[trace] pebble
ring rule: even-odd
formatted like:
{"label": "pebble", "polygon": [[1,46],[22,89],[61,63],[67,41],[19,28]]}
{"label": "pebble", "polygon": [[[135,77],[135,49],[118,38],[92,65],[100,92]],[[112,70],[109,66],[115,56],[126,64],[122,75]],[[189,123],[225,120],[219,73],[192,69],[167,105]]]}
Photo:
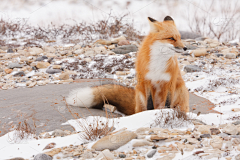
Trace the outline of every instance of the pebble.
{"label": "pebble", "polygon": [[34,156],[34,160],[52,160],[53,158],[52,157],[48,155],[43,153],[40,153]]}
{"label": "pebble", "polygon": [[48,69],[47,68],[46,73],[50,74],[61,73],[63,71],[59,69]]}
{"label": "pebble", "polygon": [[150,150],[147,154],[147,156],[148,158],[152,158],[155,154],[157,151],[156,149],[154,149]]}
{"label": "pebble", "polygon": [[15,68],[22,68],[24,66],[18,63],[9,63],[8,68],[12,69]]}
{"label": "pebble", "polygon": [[184,67],[184,71],[188,73],[191,72],[199,72],[202,70],[196,65],[187,65]]}

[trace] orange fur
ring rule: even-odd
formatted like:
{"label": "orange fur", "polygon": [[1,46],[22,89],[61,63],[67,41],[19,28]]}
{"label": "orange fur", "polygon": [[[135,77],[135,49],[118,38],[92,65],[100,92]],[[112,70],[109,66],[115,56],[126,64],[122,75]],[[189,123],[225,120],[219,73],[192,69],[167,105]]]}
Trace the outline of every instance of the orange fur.
{"label": "orange fur", "polygon": [[[151,50],[151,46],[157,41],[163,44],[170,44],[178,48],[183,48],[185,47],[181,40],[181,37],[175,25],[173,20],[166,20],[168,21],[159,22],[155,21],[153,22],[149,21],[151,28],[149,35],[145,38],[139,51],[137,56],[136,65],[136,70],[138,82],[136,89],[135,99],[136,103],[135,109],[135,113],[147,110],[147,99],[151,92],[154,109],[161,108],[165,107],[166,100],[169,93],[171,98],[170,107],[175,107],[179,106],[182,111],[189,112],[189,94],[184,82],[181,76],[176,55],[171,57],[167,62],[167,66],[164,72],[171,76],[169,81],[161,80],[157,81],[153,81],[148,78],[146,78],[149,71],[149,67],[151,55],[150,54]],[[159,64],[159,67],[165,67],[161,65],[163,64]],[[161,73],[155,72],[156,75]],[[140,97],[141,94],[144,97]],[[168,39],[173,38],[174,40]],[[158,56],[161,58],[161,55]],[[157,93],[157,89],[159,90]]]}
{"label": "orange fur", "polygon": [[[171,17],[167,16],[162,23],[150,18],[149,19],[151,30],[148,36],[144,40],[140,49],[137,55],[136,66],[136,70],[138,82],[134,91],[134,89],[112,84],[93,87],[89,89],[87,88],[76,96],[75,95],[78,91],[70,95],[68,99],[71,105],[84,106],[93,107],[101,108],[104,103],[103,99],[108,100],[105,102],[116,106],[119,111],[125,114],[129,115],[147,110],[148,102],[155,109],[164,108],[167,101],[172,109],[179,106],[182,111],[187,112],[189,111],[189,93],[181,76],[179,68],[175,49],[183,49],[184,45],[181,40],[181,37]],[[151,104],[147,101],[151,94]],[[86,96],[85,92],[89,93],[89,96]]]}

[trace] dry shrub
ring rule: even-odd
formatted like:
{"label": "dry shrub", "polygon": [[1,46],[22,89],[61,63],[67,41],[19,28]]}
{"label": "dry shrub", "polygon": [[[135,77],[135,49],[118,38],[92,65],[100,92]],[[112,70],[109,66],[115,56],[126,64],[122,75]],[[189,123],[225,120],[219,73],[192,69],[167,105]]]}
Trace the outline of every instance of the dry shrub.
{"label": "dry shrub", "polygon": [[21,113],[20,116],[18,114],[19,120],[15,126],[12,126],[13,134],[13,135],[8,134],[8,141],[11,143],[21,143],[28,139],[29,138],[33,138],[35,136],[36,130],[36,118],[35,120],[34,116],[36,113],[34,110],[33,113],[29,115]]}
{"label": "dry shrub", "polygon": [[[5,37],[11,39],[15,39],[15,37],[23,37],[23,41],[25,42],[25,46],[29,47],[30,46],[39,46],[43,43],[51,44],[60,43],[69,44],[67,43],[76,44],[86,44],[91,43],[99,39],[108,39],[118,37],[123,35],[129,40],[140,40],[143,38],[137,30],[133,27],[134,21],[130,21],[127,14],[120,17],[112,16],[110,12],[108,16],[105,20],[100,20],[94,23],[88,23],[84,22],[78,23],[77,22],[73,25],[66,24],[59,26],[57,26],[51,23],[46,27],[39,27],[41,26],[35,27],[30,25],[25,21],[21,19],[15,20],[6,20],[0,19],[0,36]],[[18,40],[11,44],[11,45],[15,44],[19,46]],[[60,38],[61,42],[58,42]],[[9,43],[5,45],[10,45]]]}
{"label": "dry shrub", "polygon": [[[105,110],[105,117],[96,116],[92,116],[92,119],[86,118],[82,112],[81,114],[83,115],[81,116],[76,112],[74,111],[72,107],[67,104],[65,97],[63,97],[63,99],[65,102],[66,106],[68,110],[76,121],[78,125],[80,128],[81,132],[79,133],[80,139],[84,141],[85,142],[94,141],[108,135],[109,134],[113,131],[115,130],[114,124],[114,119],[110,119],[112,118],[116,118],[111,114],[108,114],[106,107]],[[104,103],[108,103],[105,97],[102,95],[104,102]],[[92,115],[91,111],[86,107],[85,107],[89,112]],[[67,120],[62,114],[58,111],[65,119],[66,120]],[[80,108],[79,111],[81,112]]]}
{"label": "dry shrub", "polygon": [[[229,1],[219,0],[220,1],[211,0],[210,5],[208,6],[202,6],[194,4],[194,2],[191,2],[191,6],[194,6],[194,13],[189,14],[188,21],[188,25],[191,30],[192,31],[201,35],[204,36],[217,39],[219,41],[227,42],[234,39],[239,38],[240,30],[239,25],[240,12],[239,5],[237,0],[233,1]],[[214,12],[218,9],[220,9],[221,13],[216,15]]]}
{"label": "dry shrub", "polygon": [[156,115],[156,119],[155,120],[151,125],[151,127],[169,128],[187,127],[192,121],[192,120],[186,113],[182,111],[177,107],[178,108],[170,109],[160,109],[158,113],[154,114]]}

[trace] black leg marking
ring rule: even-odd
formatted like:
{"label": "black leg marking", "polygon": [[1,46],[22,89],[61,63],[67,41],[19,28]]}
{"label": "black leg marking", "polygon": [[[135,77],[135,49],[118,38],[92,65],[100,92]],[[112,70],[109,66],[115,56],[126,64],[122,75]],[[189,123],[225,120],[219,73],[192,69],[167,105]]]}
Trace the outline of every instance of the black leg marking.
{"label": "black leg marking", "polygon": [[154,109],[152,97],[151,92],[150,95],[148,97],[147,106],[147,110],[153,110]]}
{"label": "black leg marking", "polygon": [[165,104],[165,108],[170,108],[171,101],[171,97],[169,93],[168,92],[167,98]]}

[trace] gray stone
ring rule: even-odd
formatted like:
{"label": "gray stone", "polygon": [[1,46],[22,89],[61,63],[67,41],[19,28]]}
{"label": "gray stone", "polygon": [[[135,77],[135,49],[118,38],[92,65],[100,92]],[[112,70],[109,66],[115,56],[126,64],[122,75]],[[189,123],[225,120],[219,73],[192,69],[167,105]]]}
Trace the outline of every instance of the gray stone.
{"label": "gray stone", "polygon": [[24,160],[24,158],[18,157],[9,159],[10,160]]}
{"label": "gray stone", "polygon": [[13,48],[12,50],[11,48],[7,50],[7,53],[14,53]]}
{"label": "gray stone", "polygon": [[181,39],[195,39],[201,37],[202,37],[202,36],[196,33],[185,31],[179,31],[181,35]]}
{"label": "gray stone", "polygon": [[122,153],[120,153],[119,156],[119,158],[126,158],[126,154]]}
{"label": "gray stone", "polygon": [[189,50],[194,50],[198,48],[198,47],[195,46],[190,44],[187,44],[186,46],[188,51]]}
{"label": "gray stone", "polygon": [[89,159],[93,158],[93,155],[91,151],[89,151],[85,152],[83,155],[82,153],[82,158],[85,159]]}
{"label": "gray stone", "polygon": [[147,153],[147,157],[150,158],[152,158],[155,154],[157,151],[156,149],[153,149]]}
{"label": "gray stone", "polygon": [[50,156],[46,154],[42,153],[38,154],[34,157],[34,160],[51,160],[54,159]]}
{"label": "gray stone", "polygon": [[137,46],[135,45],[123,45],[125,46],[121,46],[114,49],[112,51],[117,54],[126,54],[132,52],[137,52],[138,50]]}
{"label": "gray stone", "polygon": [[211,138],[211,135],[209,134],[204,134],[200,135],[200,138]]}
{"label": "gray stone", "polygon": [[240,121],[236,121],[231,124],[238,125],[240,124]]}
{"label": "gray stone", "polygon": [[194,39],[197,41],[203,41],[208,38],[206,37],[199,37]]}
{"label": "gray stone", "polygon": [[239,154],[235,156],[235,160],[240,160],[240,154]]}
{"label": "gray stone", "polygon": [[202,70],[196,65],[188,65],[184,67],[184,71],[188,73],[191,72],[199,72]]}
{"label": "gray stone", "polygon": [[54,137],[61,136],[62,137],[67,135],[67,132],[66,134],[63,130],[58,129],[54,130],[54,132],[52,134],[52,136],[56,136]]}
{"label": "gray stone", "polygon": [[41,56],[41,57],[36,58],[36,61],[44,61],[42,60],[47,59],[49,58],[45,56]]}
{"label": "gray stone", "polygon": [[219,53],[215,53],[215,54],[217,57],[224,56],[224,55]]}
{"label": "gray stone", "polygon": [[47,68],[46,73],[50,74],[61,73],[63,71],[59,69],[48,69]]}
{"label": "gray stone", "polygon": [[24,66],[18,63],[9,63],[8,68],[12,69],[15,68],[22,68]]}
{"label": "gray stone", "polygon": [[18,72],[13,75],[14,77],[18,77],[19,76],[20,77],[25,76],[25,75],[24,71],[20,71]]}
{"label": "gray stone", "polygon": [[222,138],[229,136],[229,135],[225,133],[221,133],[217,135]]}

